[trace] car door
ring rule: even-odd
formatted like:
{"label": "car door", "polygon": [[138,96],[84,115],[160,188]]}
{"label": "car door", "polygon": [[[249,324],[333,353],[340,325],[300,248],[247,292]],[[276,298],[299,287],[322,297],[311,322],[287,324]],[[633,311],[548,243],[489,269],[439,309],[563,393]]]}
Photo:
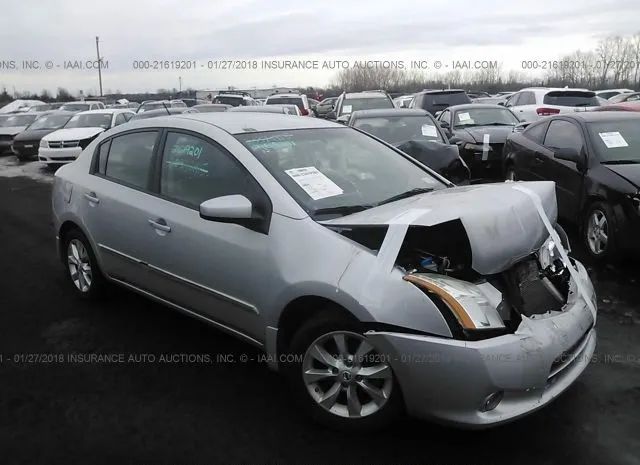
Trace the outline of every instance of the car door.
{"label": "car door", "polygon": [[154,198],[151,192],[153,158],[159,141],[160,130],[146,129],[121,134],[105,140],[98,148],[91,170],[92,182],[81,194],[80,200],[87,229],[90,232],[100,258],[102,271],[113,278],[137,288],[148,289],[150,276],[146,266],[149,254],[149,225],[147,219],[147,203]]}
{"label": "car door", "polygon": [[574,162],[554,158],[553,152],[559,149],[576,149],[580,153],[584,152],[585,144],[584,134],[581,127],[571,121],[560,119],[555,119],[550,122],[545,138],[544,144],[550,154],[545,166],[545,172],[546,178],[555,181],[559,215],[565,219],[574,220],[577,216],[580,204],[583,180],[583,175]]}
{"label": "car door", "polygon": [[158,160],[156,189],[159,195],[148,204],[147,219],[150,225],[147,236],[149,246],[153,251],[147,262],[153,275],[153,293],[182,307],[258,340],[264,338],[264,326],[259,313],[261,286],[266,285],[275,277],[263,275],[261,271],[270,260],[269,234],[239,224],[206,220],[200,217],[199,207],[202,202],[217,197],[240,194],[250,199],[255,209],[264,212],[264,218],[270,218],[270,200],[251,175],[232,155],[216,142],[197,133],[169,128],[165,136],[161,155]]}
{"label": "car door", "polygon": [[547,179],[543,176],[545,176],[544,164],[549,161],[550,153],[543,145],[548,125],[547,121],[542,121],[533,124],[526,128],[520,137],[516,137],[508,143],[508,150],[514,153],[506,154],[507,158],[511,158],[514,162],[517,178],[524,181],[535,181]]}

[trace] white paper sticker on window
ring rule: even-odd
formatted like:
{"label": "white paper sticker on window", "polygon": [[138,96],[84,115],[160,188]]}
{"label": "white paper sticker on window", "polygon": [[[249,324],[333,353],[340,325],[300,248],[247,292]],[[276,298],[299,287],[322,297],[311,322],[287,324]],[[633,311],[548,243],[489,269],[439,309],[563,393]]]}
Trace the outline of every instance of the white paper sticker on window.
{"label": "white paper sticker on window", "polygon": [[462,113],[458,113],[458,117],[459,121],[467,121],[471,119],[470,114],[467,112],[460,112]]}
{"label": "white paper sticker on window", "polygon": [[342,108],[342,113],[344,114],[353,112],[352,111],[352,105],[344,105]]}
{"label": "white paper sticker on window", "polygon": [[437,131],[435,126],[427,124],[423,124],[421,128],[422,135],[426,137],[438,137]]}
{"label": "white paper sticker on window", "polygon": [[608,148],[613,148],[628,147],[628,144],[621,134],[618,132],[605,132],[603,133],[599,133],[599,135],[602,140],[607,147]]}
{"label": "white paper sticker on window", "polygon": [[488,134],[484,134],[483,137],[483,146],[482,159],[483,161],[487,161],[490,148],[490,135]]}
{"label": "white paper sticker on window", "polygon": [[290,169],[285,171],[313,200],[317,200],[342,194],[343,190],[326,176],[313,166]]}

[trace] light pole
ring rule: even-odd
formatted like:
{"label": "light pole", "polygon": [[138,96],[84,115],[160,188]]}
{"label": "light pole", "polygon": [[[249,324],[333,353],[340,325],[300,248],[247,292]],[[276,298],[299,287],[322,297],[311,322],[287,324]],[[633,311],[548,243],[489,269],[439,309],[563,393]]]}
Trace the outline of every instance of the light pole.
{"label": "light pole", "polygon": [[103,95],[102,82],[101,71],[102,63],[100,55],[99,46],[99,38],[97,35],[95,39],[96,41],[96,47],[98,66],[99,81],[100,97],[104,96]]}

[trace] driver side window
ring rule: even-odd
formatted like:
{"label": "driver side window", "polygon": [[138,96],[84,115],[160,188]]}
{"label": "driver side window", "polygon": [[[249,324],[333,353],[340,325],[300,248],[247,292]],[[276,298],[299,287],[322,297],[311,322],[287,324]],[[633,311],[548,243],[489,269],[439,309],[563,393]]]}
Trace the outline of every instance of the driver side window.
{"label": "driver side window", "polygon": [[547,148],[560,149],[572,148],[581,151],[584,143],[581,130],[574,124],[563,120],[555,120],[550,123],[545,139],[544,144]]}

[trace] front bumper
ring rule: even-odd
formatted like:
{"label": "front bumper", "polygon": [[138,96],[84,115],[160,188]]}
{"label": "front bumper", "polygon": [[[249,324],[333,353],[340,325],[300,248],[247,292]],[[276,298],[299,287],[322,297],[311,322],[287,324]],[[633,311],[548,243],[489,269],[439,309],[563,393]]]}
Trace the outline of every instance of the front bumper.
{"label": "front bumper", "polygon": [[13,146],[13,151],[21,157],[33,157],[37,156],[39,147],[39,141],[15,141],[14,139]]}
{"label": "front bumper", "polygon": [[[589,364],[595,349],[596,341],[595,323],[591,311],[573,283],[569,299],[562,311],[524,320],[515,333],[479,341],[465,341],[410,334],[386,332],[371,332],[366,335],[388,357],[402,391],[408,412],[413,415],[472,428],[488,427],[510,421],[535,411],[553,400],[571,385]],[[484,412],[482,408],[488,396],[499,391],[505,392],[503,398],[494,409]],[[583,266],[578,264],[579,276],[584,280],[589,299],[595,300],[595,294]]]}
{"label": "front bumper", "polygon": [[59,164],[70,163],[76,159],[82,151],[82,147],[60,148],[55,148],[55,149],[40,147],[38,153],[38,160],[46,164]]}

